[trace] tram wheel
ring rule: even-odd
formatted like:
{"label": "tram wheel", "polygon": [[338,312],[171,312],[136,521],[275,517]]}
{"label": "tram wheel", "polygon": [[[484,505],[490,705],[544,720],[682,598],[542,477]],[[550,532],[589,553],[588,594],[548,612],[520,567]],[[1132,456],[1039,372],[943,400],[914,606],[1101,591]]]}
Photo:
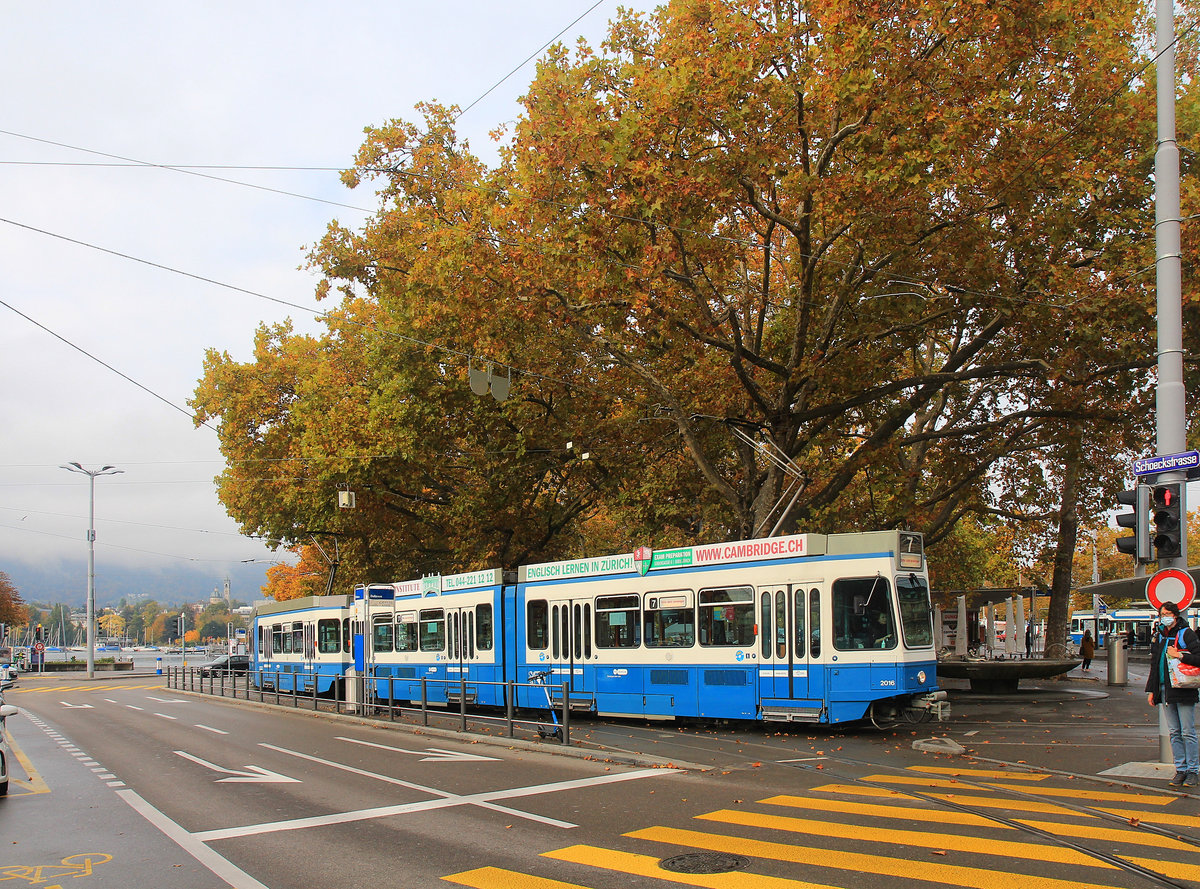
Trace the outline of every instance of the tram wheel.
{"label": "tram wheel", "polygon": [[896,726],[899,722],[899,714],[895,705],[886,705],[886,707],[880,707],[881,702],[873,701],[868,709],[868,716],[873,726],[882,731]]}

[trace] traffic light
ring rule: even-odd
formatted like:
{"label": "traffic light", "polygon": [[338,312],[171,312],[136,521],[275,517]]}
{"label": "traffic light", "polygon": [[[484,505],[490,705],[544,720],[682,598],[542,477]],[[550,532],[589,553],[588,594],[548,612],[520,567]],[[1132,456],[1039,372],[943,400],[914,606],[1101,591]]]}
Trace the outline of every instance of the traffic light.
{"label": "traffic light", "polygon": [[44,629],[42,624],[38,623],[35,630],[35,641],[40,642],[44,642]]}
{"label": "traffic light", "polygon": [[1182,552],[1183,512],[1182,483],[1168,483],[1156,485],[1153,489],[1153,519],[1155,527],[1153,542],[1159,560],[1180,558]]}
{"label": "traffic light", "polygon": [[179,635],[179,617],[175,616],[166,618],[165,625],[166,634],[169,639]]}
{"label": "traffic light", "polygon": [[1119,552],[1132,556],[1139,565],[1154,561],[1151,545],[1152,541],[1149,528],[1151,493],[1151,487],[1139,484],[1134,489],[1118,492],[1117,499],[1120,505],[1134,507],[1134,512],[1117,514],[1116,521],[1119,527],[1134,530],[1134,536],[1117,538],[1116,545]]}

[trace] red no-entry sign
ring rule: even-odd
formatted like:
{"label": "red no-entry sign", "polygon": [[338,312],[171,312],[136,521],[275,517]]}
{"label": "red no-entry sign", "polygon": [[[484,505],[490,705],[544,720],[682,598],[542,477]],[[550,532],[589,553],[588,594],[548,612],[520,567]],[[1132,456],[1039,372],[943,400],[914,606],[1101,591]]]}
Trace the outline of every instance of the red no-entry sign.
{"label": "red no-entry sign", "polygon": [[1195,595],[1195,583],[1191,575],[1184,571],[1172,568],[1158,571],[1148,580],[1146,596],[1155,609],[1160,609],[1164,603],[1174,603],[1182,610],[1191,604]]}

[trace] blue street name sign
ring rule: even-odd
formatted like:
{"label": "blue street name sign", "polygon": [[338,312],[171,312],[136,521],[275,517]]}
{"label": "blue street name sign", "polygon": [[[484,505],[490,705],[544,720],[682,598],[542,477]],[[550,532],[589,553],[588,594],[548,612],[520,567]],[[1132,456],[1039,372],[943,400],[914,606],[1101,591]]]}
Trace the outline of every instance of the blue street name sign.
{"label": "blue street name sign", "polygon": [[1156,475],[1164,472],[1182,470],[1192,470],[1200,467],[1200,453],[1194,450],[1176,454],[1142,458],[1133,461],[1134,476]]}

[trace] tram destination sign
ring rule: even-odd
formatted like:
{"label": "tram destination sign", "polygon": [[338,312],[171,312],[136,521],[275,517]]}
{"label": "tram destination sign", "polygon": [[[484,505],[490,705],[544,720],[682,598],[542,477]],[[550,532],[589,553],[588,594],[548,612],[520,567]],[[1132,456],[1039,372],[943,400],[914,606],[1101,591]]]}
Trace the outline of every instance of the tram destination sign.
{"label": "tram destination sign", "polygon": [[1181,453],[1140,458],[1133,461],[1134,476],[1157,475],[1161,473],[1173,471],[1188,471],[1190,475],[1200,469],[1200,452],[1194,450]]}

